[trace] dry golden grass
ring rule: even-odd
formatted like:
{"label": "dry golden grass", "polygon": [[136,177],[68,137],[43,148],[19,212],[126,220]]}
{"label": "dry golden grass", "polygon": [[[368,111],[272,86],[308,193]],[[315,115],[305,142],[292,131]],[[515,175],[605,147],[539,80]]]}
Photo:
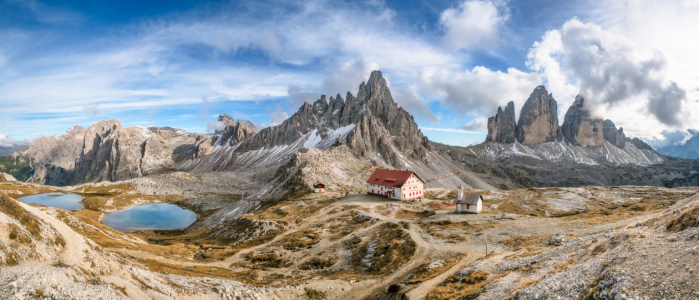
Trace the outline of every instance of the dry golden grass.
{"label": "dry golden grass", "polygon": [[[401,225],[394,223],[382,223],[372,237],[372,238],[361,244],[356,240],[349,240],[347,243],[348,247],[353,253],[349,263],[352,265],[354,270],[360,270],[361,273],[369,275],[384,275],[392,273],[405,263],[411,259],[417,249],[417,245],[403,229]],[[369,247],[373,242],[375,251],[370,263],[369,267],[364,266],[361,262],[368,252]]]}
{"label": "dry golden grass", "polygon": [[699,207],[690,210],[683,213],[679,216],[669,221],[666,227],[667,230],[673,232],[678,232],[684,230],[688,228],[695,227],[699,226]]}
{"label": "dry golden grass", "polygon": [[300,266],[299,268],[303,270],[318,269],[324,269],[328,268],[332,266],[337,262],[337,258],[336,257],[324,258],[318,257],[314,257],[309,260]]}
{"label": "dry golden grass", "polygon": [[396,213],[395,217],[396,219],[411,220],[417,220],[425,218],[433,215],[436,213],[433,211],[420,211],[418,212],[401,209]]}
{"label": "dry golden grass", "polygon": [[41,238],[41,231],[39,222],[33,215],[29,213],[23,208],[13,199],[0,193],[0,211],[9,216],[15,219],[21,223],[31,234],[37,237]]}
{"label": "dry golden grass", "polygon": [[409,284],[418,284],[425,281],[429,280],[439,275],[448,270],[455,264],[458,262],[458,258],[452,258],[444,260],[444,265],[441,267],[429,268],[430,262],[425,262],[419,266],[413,274],[405,281],[402,283]]}
{"label": "dry golden grass", "polygon": [[431,300],[434,299],[444,300],[449,299],[463,299],[467,297],[472,297],[480,292],[483,288],[485,286],[491,282],[509,274],[510,271],[500,274],[488,276],[489,274],[485,272],[474,272],[463,277],[458,275],[458,273],[448,279],[428,294],[426,298]]}
{"label": "dry golden grass", "polygon": [[526,247],[541,247],[546,246],[549,238],[554,235],[532,235],[530,236],[516,236],[509,239],[504,240],[500,241],[500,243],[511,249],[516,249]]}
{"label": "dry golden grass", "polygon": [[284,239],[272,245],[275,246],[279,246],[289,251],[298,251],[301,249],[310,248],[321,240],[322,234],[313,230],[307,229],[295,232]]}
{"label": "dry golden grass", "polygon": [[465,221],[458,222],[454,222],[450,220],[440,220],[438,221],[419,222],[419,225],[422,229],[427,231],[430,234],[434,234],[446,230],[463,230],[467,231],[473,229],[473,227],[469,222]]}

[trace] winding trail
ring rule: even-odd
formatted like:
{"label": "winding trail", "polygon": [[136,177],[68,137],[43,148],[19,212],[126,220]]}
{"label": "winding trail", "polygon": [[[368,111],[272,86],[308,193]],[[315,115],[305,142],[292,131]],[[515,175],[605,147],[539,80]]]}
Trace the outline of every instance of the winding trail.
{"label": "winding trail", "polygon": [[[374,211],[379,207],[386,206],[386,201],[376,201],[364,195],[352,195],[322,208],[307,218],[309,221],[294,227],[266,242],[240,251],[222,261],[203,262],[175,259],[144,251],[115,248],[107,248],[108,251],[124,253],[136,258],[157,260],[164,263],[185,266],[200,266],[226,268],[230,269],[232,264],[241,261],[249,253],[272,245],[299,231],[308,229],[311,225],[327,221],[347,212],[347,210],[341,210],[331,214],[329,213],[339,207],[354,205],[358,205],[364,208],[363,212],[378,220],[375,224],[356,230],[355,234],[361,234],[388,222],[405,222],[409,225],[406,230],[410,237],[416,244],[417,248],[411,259],[390,275],[384,277],[357,282],[338,299],[364,299],[381,293],[389,286],[394,283],[405,279],[424,263],[436,251],[446,251],[460,253],[462,256],[461,260],[445,272],[431,279],[421,283],[406,295],[411,299],[424,299],[426,295],[442,282],[476,259],[475,251],[480,250],[480,243],[471,245],[434,244],[423,237],[417,220],[407,220],[394,218],[398,209],[402,209],[417,212],[422,210],[398,206],[387,216]],[[304,258],[297,261],[294,265],[300,265],[306,260],[336,244],[341,243],[350,238],[352,233],[341,238],[324,244],[310,251]]]}
{"label": "winding trail", "polygon": [[65,245],[63,249],[59,254],[61,264],[62,263],[71,266],[79,265],[80,263],[85,261],[84,259],[83,250],[89,249],[90,247],[87,243],[84,237],[73,230],[68,225],[63,222],[58,220],[52,216],[38,209],[20,201],[15,201],[27,211],[29,212],[54,228],[58,234],[60,234],[65,242]]}

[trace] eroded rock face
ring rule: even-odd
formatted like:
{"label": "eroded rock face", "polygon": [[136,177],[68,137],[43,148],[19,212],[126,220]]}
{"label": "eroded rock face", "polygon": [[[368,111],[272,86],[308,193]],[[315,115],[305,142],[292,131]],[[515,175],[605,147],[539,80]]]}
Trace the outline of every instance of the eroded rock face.
{"label": "eroded rock face", "polygon": [[196,135],[169,128],[156,128],[124,127],[116,120],[103,120],[86,129],[76,126],[68,130],[66,134],[49,137],[43,137],[36,141],[25,151],[17,155],[32,159],[35,165],[34,176],[29,180],[45,184],[61,186],[78,184],[87,182],[114,181],[130,179],[171,167],[176,162],[193,157],[194,144]]}
{"label": "eroded rock face", "polygon": [[612,121],[607,119],[603,123],[604,139],[619,148],[624,148],[626,143],[626,138],[622,128],[616,129],[615,125]]}
{"label": "eroded rock face", "polygon": [[505,143],[514,143],[516,139],[516,124],[515,117],[514,104],[511,100],[506,106],[504,111],[499,106],[496,116],[488,118],[488,134],[486,140],[487,141]]}
{"label": "eroded rock face", "polygon": [[346,143],[355,155],[364,156],[370,153],[377,153],[389,164],[393,165],[397,160],[397,149],[410,158],[424,160],[431,146],[427,138],[423,136],[412,116],[406,111],[397,105],[393,99],[387,84],[380,71],[373,71],[367,83],[361,83],[356,97],[348,92],[344,100],[339,94],[327,102],[325,94],[312,104],[304,103],[296,113],[279,125],[263,129],[251,138],[245,141],[235,150],[239,153],[264,148],[271,148],[282,145],[289,145],[297,141],[304,135],[313,131],[324,140],[331,134],[336,134],[339,128],[348,128],[353,127],[346,137]]}
{"label": "eroded rock face", "polygon": [[627,136],[626,140],[628,143],[632,143],[636,147],[639,149],[653,150],[654,151],[648,144],[637,138],[628,138]]}
{"label": "eroded rock face", "polygon": [[592,117],[590,111],[585,106],[585,99],[580,95],[578,95],[573,103],[566,113],[564,118],[564,122],[561,128],[562,133],[566,140],[575,145],[586,146],[598,146],[604,143],[603,119]]}
{"label": "eroded rock face", "polygon": [[544,86],[538,86],[526,101],[522,109],[516,129],[516,137],[520,144],[536,144],[556,141],[559,137],[559,129],[557,113],[557,103],[553,96],[547,92]]}
{"label": "eroded rock face", "polygon": [[230,146],[235,145],[256,134],[253,124],[249,121],[240,119],[237,121],[227,114],[223,114],[218,117],[218,122],[223,122],[226,124],[224,128],[220,130],[216,130],[213,135],[202,135],[198,137],[195,143],[195,158],[211,154],[212,151],[218,146]]}

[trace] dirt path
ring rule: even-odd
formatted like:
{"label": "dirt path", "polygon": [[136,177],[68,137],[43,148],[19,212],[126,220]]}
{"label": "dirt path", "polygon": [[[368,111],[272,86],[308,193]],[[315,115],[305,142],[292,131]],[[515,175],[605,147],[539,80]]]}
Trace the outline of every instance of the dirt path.
{"label": "dirt path", "polygon": [[467,265],[474,261],[473,255],[465,257],[452,267],[438,276],[427,281],[421,283],[414,289],[408,292],[406,295],[409,299],[425,299],[428,293],[435,289],[438,285],[459,271],[463,270]]}
{"label": "dirt path", "polygon": [[15,201],[27,211],[29,212],[54,228],[63,238],[66,244],[63,250],[59,255],[61,263],[72,266],[77,265],[84,261],[83,251],[90,248],[83,236],[72,230],[69,226],[50,215],[36,208],[22,202]]}

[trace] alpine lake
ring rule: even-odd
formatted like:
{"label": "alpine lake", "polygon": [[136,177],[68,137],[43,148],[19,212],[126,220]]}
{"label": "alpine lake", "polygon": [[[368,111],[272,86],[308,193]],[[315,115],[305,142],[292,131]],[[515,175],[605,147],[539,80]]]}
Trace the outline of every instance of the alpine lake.
{"label": "alpine lake", "polygon": [[[191,211],[169,203],[152,203],[138,205],[122,210],[106,214],[102,220],[103,224],[113,229],[121,231],[148,230],[148,229],[161,230],[167,230],[184,229],[188,227],[196,221],[196,214]],[[76,211],[84,208],[82,202],[83,198],[81,195],[61,192],[52,192],[42,194],[20,197],[18,200],[22,202],[63,209],[67,210]]]}

